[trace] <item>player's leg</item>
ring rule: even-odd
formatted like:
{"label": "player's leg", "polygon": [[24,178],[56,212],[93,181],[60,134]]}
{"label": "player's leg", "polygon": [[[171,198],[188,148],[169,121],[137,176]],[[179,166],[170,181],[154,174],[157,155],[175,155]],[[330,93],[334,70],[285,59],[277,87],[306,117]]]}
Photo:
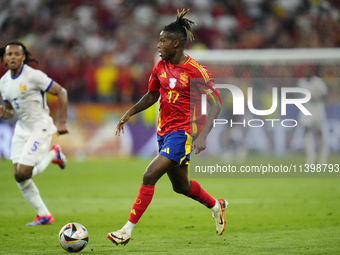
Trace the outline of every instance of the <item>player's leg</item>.
{"label": "player's leg", "polygon": [[178,193],[182,194],[195,200],[199,202],[204,205],[212,211],[214,219],[215,219],[217,235],[221,235],[224,231],[224,227],[226,224],[224,214],[226,208],[228,204],[226,200],[222,199],[217,200],[210,195],[201,187],[199,183],[194,180],[189,180],[188,175],[188,165],[180,165],[182,166],[177,166],[173,169],[167,172],[169,178],[172,184],[174,191]]}
{"label": "player's leg", "polygon": [[326,164],[328,160],[329,154],[329,150],[327,142],[327,136],[328,135],[324,134],[324,129],[323,131],[321,127],[319,128],[317,128],[315,132],[315,136],[317,141],[319,156],[319,163],[322,164]]}
{"label": "player's leg", "polygon": [[306,164],[313,164],[315,161],[316,157],[316,153],[314,143],[314,138],[312,129],[309,127],[305,127],[305,131],[303,141],[304,141],[304,145],[306,156]]}
{"label": "player's leg", "polygon": [[[316,157],[316,153],[314,145],[314,140],[312,128],[314,127],[317,122],[313,112],[313,117],[307,116],[303,114],[300,112],[298,116],[298,119],[299,123],[304,129],[303,144],[306,157],[306,164],[310,164],[314,163]],[[312,113],[313,111],[314,113],[314,107],[313,109]]]}
{"label": "player's leg", "polygon": [[327,163],[329,155],[329,150],[327,140],[328,142],[328,134],[325,128],[324,128],[327,121],[327,118],[324,106],[323,105],[319,105],[319,106],[312,115],[317,115],[313,117],[319,121],[314,121],[315,136],[317,143],[319,159],[318,163],[325,164]]}
{"label": "player's leg", "polygon": [[32,178],[39,174],[43,172],[51,162],[58,165],[63,170],[66,166],[66,156],[63,154],[59,145],[52,145],[50,149],[49,149],[52,139],[52,135],[38,136],[35,135],[28,139],[27,144],[31,144],[33,146],[25,149],[24,153],[32,154],[34,150],[34,152],[36,159],[33,160],[37,162],[33,169],[32,174]]}
{"label": "player's leg", "polygon": [[146,210],[152,199],[156,182],[167,172],[173,168],[177,163],[167,158],[162,155],[157,155],[148,166],[143,174],[142,183],[140,187],[139,192],[134,203],[130,214],[129,221],[135,224],[138,222],[145,210]]}
{"label": "player's leg", "polygon": [[189,193],[191,186],[191,182],[188,177],[188,165],[177,165],[177,166],[172,169],[172,170],[167,172],[168,177],[171,182],[173,189],[176,193],[183,194],[185,194],[184,195]]}
{"label": "player's leg", "polygon": [[[46,152],[42,159],[35,165],[33,170],[32,173],[32,177],[33,177],[43,172],[51,162],[58,165],[63,170],[66,166],[66,156],[63,154],[59,145],[52,145],[50,151]],[[46,143],[50,145],[50,142]]]}
{"label": "player's leg", "polygon": [[123,227],[123,228],[117,231],[109,233],[107,237],[114,243],[117,245],[120,244],[127,244],[130,239],[132,231],[135,225],[139,220],[151,202],[154,192],[155,185],[158,180],[168,171],[174,167],[177,163],[162,155],[157,155],[149,165],[143,175],[142,183],[141,185],[135,201],[132,207],[128,221]]}
{"label": "player's leg", "polygon": [[188,177],[188,166],[186,165],[181,165],[183,166],[178,166],[173,169],[167,173],[173,187],[173,190],[178,193],[185,195],[195,200],[196,200],[204,205],[209,208],[213,208],[216,203],[216,199],[215,199],[211,196],[203,189],[202,188],[199,183],[194,180],[189,180]]}
{"label": "player's leg", "polygon": [[[14,135],[12,142],[11,154],[11,158],[14,164],[14,175],[18,186],[26,200],[30,203],[33,208],[37,210],[37,215],[35,219],[26,225],[30,225],[51,224],[53,221],[53,217],[50,213],[40,196],[39,191],[31,178],[35,166],[39,161],[41,157],[40,153],[44,152],[43,147],[44,139],[29,139],[27,140],[23,137],[18,136]],[[48,152],[48,146],[47,149]]]}
{"label": "player's leg", "polygon": [[14,175],[18,186],[22,193],[24,197],[28,202],[37,212],[37,216],[32,222],[25,224],[28,226],[46,224],[50,224],[54,221],[53,217],[47,208],[41,197],[38,189],[33,181],[30,176],[32,175],[33,166],[24,165],[16,163],[18,164],[14,164],[15,171]]}

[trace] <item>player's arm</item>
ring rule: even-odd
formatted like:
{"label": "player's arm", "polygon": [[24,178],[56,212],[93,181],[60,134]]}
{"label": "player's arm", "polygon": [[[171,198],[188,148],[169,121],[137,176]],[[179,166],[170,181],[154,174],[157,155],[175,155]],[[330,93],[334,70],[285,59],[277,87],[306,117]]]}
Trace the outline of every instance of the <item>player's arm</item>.
{"label": "player's arm", "polygon": [[68,134],[69,132],[67,128],[67,125],[66,120],[67,122],[68,102],[67,93],[66,89],[59,85],[57,82],[53,81],[53,82],[51,86],[47,92],[58,97],[59,117],[57,131],[57,135]]}
{"label": "player's arm", "polygon": [[219,100],[215,100],[211,99],[207,101],[209,102],[210,109],[207,115],[207,120],[201,132],[197,138],[192,144],[192,149],[195,149],[195,154],[197,154],[204,150],[206,147],[206,139],[213,126],[214,119],[217,119],[220,113],[221,109],[221,105]]}
{"label": "player's arm", "polygon": [[115,135],[120,135],[120,132],[124,133],[124,125],[130,118],[132,116],[148,108],[158,101],[159,95],[160,97],[160,92],[158,91],[154,91],[148,90],[148,92],[131,108],[127,111],[119,121],[117,126]]}
{"label": "player's arm", "polygon": [[11,104],[7,102],[4,102],[4,105],[0,105],[0,117],[1,117],[5,119],[9,119],[13,118],[13,117],[15,113],[13,108]]}

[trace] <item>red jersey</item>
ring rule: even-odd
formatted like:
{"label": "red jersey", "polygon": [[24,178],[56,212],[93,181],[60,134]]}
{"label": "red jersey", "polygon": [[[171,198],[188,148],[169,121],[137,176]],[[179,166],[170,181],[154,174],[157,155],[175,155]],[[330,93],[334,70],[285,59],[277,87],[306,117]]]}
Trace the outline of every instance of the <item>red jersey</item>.
{"label": "red jersey", "polygon": [[160,91],[160,103],[158,124],[157,129],[157,133],[159,136],[163,136],[171,132],[183,130],[195,137],[200,133],[206,121],[206,116],[201,114],[201,94],[205,94],[205,90],[212,92],[217,90],[214,87],[214,81],[212,75],[208,72],[206,68],[193,59],[188,56],[188,58],[183,64],[175,65],[171,64],[168,60],[161,60],[156,63],[153,69],[148,86],[151,91]]}

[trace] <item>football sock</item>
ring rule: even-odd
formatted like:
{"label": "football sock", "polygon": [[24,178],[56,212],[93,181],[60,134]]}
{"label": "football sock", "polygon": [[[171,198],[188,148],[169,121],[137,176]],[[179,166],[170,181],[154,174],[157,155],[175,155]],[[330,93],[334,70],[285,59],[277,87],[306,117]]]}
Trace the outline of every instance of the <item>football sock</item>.
{"label": "football sock", "polygon": [[39,216],[46,216],[50,215],[50,213],[40,196],[39,190],[38,189],[32,180],[33,179],[29,179],[22,182],[17,182],[18,186],[26,200],[37,210]]}
{"label": "football sock", "polygon": [[128,220],[132,223],[137,223],[140,218],[143,214],[145,210],[146,210],[152,199],[154,192],[155,185],[151,185],[149,186],[141,184],[141,186],[138,194],[132,208],[129,219]]}
{"label": "football sock", "polygon": [[220,207],[219,204],[219,203],[216,199],[215,205],[211,208],[209,209],[214,213],[216,213]]}
{"label": "football sock", "polygon": [[193,180],[190,180],[191,184],[191,186],[189,191],[186,195],[185,193],[186,196],[198,201],[199,202],[205,205],[206,207],[211,208],[216,204],[216,199],[215,199],[211,196],[203,189],[201,188],[200,184]]}
{"label": "football sock", "polygon": [[134,227],[136,224],[129,221],[127,221],[127,223],[123,226],[123,230],[124,228],[126,232],[131,236],[132,231]]}
{"label": "football sock", "polygon": [[41,173],[46,169],[50,162],[56,159],[56,153],[53,151],[49,151],[44,157],[33,169],[32,173],[32,177],[33,177]]}

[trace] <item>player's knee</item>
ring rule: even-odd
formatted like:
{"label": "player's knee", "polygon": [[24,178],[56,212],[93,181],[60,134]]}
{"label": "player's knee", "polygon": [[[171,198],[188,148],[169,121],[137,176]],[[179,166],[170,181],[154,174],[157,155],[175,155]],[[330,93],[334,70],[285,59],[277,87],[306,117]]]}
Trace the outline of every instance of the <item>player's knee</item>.
{"label": "player's knee", "polygon": [[143,175],[142,182],[145,185],[156,185],[154,184],[158,181],[157,180],[154,175],[154,173],[153,175],[150,171],[146,171]]}
{"label": "player's knee", "polygon": [[181,187],[173,186],[173,191],[179,194],[185,194],[183,189]]}
{"label": "player's knee", "polygon": [[191,188],[184,185],[173,185],[173,189],[176,193],[185,195],[186,194],[189,192],[190,189]]}
{"label": "player's knee", "polygon": [[32,173],[25,171],[21,171],[17,170],[16,172],[15,170],[14,176],[16,181],[18,182],[22,182],[26,180],[31,178]]}

